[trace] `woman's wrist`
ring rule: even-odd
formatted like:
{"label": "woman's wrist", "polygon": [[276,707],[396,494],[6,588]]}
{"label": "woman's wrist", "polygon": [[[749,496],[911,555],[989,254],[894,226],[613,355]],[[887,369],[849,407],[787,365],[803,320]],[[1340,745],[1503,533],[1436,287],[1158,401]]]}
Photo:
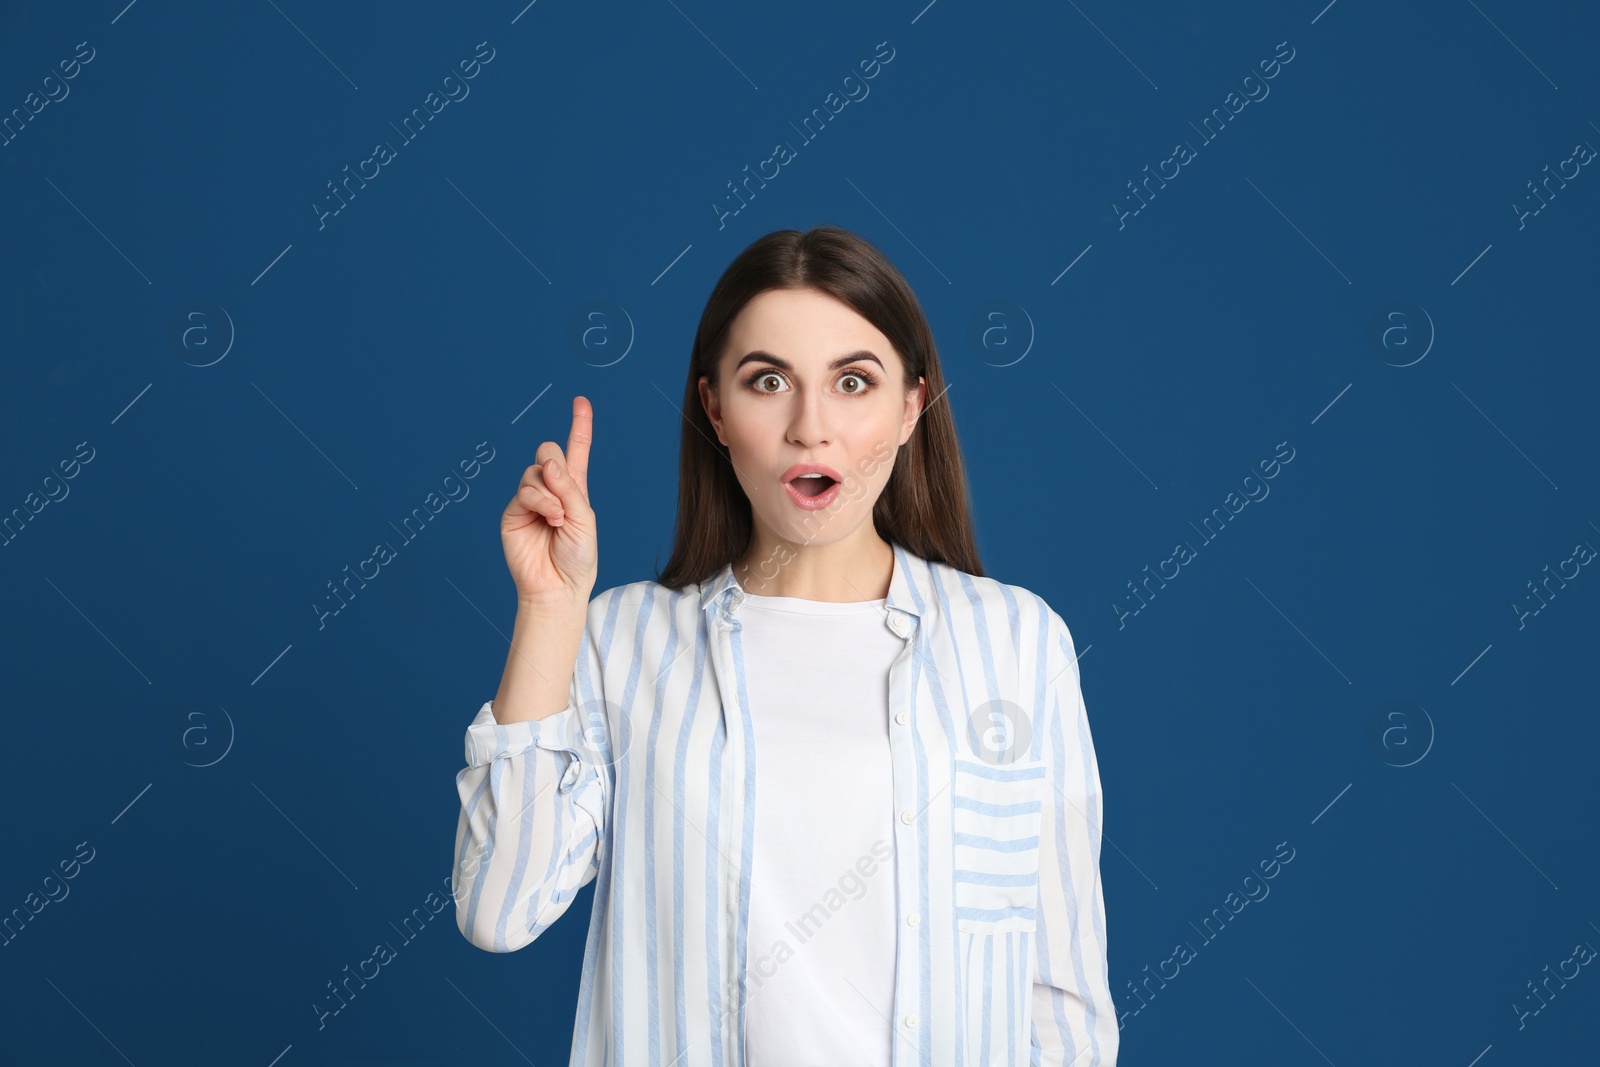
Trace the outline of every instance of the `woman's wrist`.
{"label": "woman's wrist", "polygon": [[550,595],[535,597],[523,597],[519,595],[517,599],[517,614],[538,619],[560,619],[577,615],[586,617],[590,597],[588,591],[581,593]]}

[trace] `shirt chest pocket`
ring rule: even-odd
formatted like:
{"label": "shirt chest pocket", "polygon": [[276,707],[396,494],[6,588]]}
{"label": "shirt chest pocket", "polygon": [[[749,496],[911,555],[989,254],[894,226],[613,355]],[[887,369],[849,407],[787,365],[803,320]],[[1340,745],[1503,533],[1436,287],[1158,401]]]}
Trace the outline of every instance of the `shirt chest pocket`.
{"label": "shirt chest pocket", "polygon": [[1043,760],[995,764],[957,756],[953,766],[954,896],[958,930],[983,934],[1035,930],[1037,917],[1039,837],[1047,769]]}

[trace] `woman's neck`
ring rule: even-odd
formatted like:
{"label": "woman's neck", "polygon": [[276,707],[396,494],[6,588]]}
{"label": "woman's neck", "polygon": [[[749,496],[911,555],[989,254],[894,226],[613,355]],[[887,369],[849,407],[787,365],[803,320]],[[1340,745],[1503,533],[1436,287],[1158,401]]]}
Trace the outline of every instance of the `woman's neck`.
{"label": "woman's neck", "polygon": [[862,542],[796,546],[773,539],[770,546],[755,546],[733,567],[736,578],[747,593],[768,596],[780,596],[827,602],[858,602],[885,598],[890,584],[894,563],[893,547],[872,529]]}

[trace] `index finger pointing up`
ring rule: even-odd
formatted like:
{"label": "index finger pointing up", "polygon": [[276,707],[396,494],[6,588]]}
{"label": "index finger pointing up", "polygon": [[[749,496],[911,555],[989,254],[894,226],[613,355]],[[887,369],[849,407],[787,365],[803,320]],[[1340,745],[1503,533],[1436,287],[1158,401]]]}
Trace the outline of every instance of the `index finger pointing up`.
{"label": "index finger pointing up", "polygon": [[575,396],[573,403],[573,415],[565,456],[568,469],[581,487],[587,488],[586,476],[593,430],[593,418],[592,405],[585,397]]}

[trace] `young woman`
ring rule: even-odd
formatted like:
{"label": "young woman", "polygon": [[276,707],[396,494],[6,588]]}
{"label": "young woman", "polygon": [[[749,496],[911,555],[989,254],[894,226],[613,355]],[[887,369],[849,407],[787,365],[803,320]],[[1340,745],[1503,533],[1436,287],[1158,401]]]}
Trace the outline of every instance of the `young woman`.
{"label": "young woman", "polygon": [[984,576],[977,556],[959,447],[931,332],[910,286],[874,246],[841,229],[769,233],[742,252],[716,284],[699,323],[685,389],[675,550],[659,578],[615,587],[589,600],[597,572],[596,523],[586,484],[594,413],[578,396],[566,450],[544,441],[502,517],[503,548],[519,594],[515,628],[500,688],[468,727],[454,868],[458,926],[474,945],[500,953],[526,946],[557,920],[581,887],[596,878],[571,1067],[1031,1064],[1113,1067],[1120,1036],[1109,991],[1100,871],[1101,787],[1068,626],[1037,594]]}

